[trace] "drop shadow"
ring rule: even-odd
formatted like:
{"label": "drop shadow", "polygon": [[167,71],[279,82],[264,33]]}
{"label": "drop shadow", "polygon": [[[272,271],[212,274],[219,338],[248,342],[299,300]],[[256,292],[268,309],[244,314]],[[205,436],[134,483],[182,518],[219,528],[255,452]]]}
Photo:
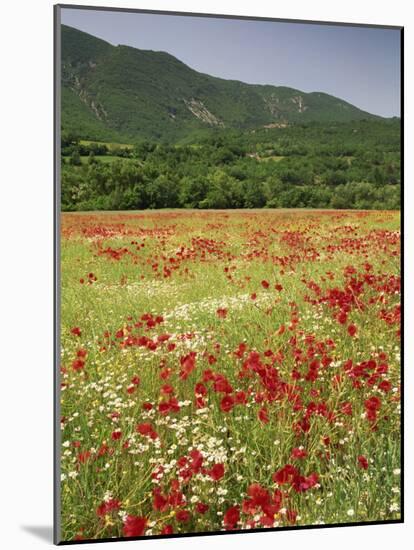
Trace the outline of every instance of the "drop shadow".
{"label": "drop shadow", "polygon": [[34,526],[22,525],[21,528],[25,531],[31,534],[40,539],[49,543],[53,543],[53,527],[49,525],[50,526]]}

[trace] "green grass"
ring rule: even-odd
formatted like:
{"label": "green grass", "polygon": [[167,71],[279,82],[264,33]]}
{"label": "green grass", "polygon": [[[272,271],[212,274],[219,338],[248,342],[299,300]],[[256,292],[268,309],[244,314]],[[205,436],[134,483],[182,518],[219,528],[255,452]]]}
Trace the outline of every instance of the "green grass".
{"label": "green grass", "polygon": [[92,144],[105,145],[108,149],[110,151],[121,148],[131,150],[135,147],[133,145],[125,143],[107,142],[103,141],[81,140],[78,142],[82,145],[84,145],[88,146]]}
{"label": "green grass", "polygon": [[270,155],[272,156],[259,157],[258,160],[267,162],[270,161],[278,162],[286,158],[285,156],[275,155]]}

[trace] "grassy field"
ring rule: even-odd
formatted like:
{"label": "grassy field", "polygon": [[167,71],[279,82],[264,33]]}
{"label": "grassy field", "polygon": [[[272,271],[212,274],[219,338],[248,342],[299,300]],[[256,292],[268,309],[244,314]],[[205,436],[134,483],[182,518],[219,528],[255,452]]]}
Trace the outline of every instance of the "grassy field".
{"label": "grassy field", "polygon": [[134,147],[133,145],[124,143],[107,142],[99,141],[84,140],[80,140],[79,143],[82,145],[89,145],[93,144],[104,145],[108,148],[109,151],[120,149],[120,148],[125,149],[133,149]]}
{"label": "grassy field", "polygon": [[61,392],[62,440],[61,476],[62,540],[276,527],[398,519],[400,515],[400,388],[399,307],[400,301],[399,212],[249,210],[245,211],[162,211],[62,214]]}

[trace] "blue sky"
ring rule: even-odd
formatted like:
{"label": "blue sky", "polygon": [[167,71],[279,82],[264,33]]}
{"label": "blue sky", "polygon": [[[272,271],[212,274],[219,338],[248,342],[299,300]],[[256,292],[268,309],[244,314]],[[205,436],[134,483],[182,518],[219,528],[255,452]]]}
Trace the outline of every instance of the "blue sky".
{"label": "blue sky", "polygon": [[119,12],[62,8],[62,23],[72,26],[106,40],[115,45],[122,44],[144,49],[169,52],[195,70],[219,77],[251,83],[289,86],[306,92],[321,91],[341,98],[368,112],[384,116],[400,116],[400,30],[391,29],[277,22]]}

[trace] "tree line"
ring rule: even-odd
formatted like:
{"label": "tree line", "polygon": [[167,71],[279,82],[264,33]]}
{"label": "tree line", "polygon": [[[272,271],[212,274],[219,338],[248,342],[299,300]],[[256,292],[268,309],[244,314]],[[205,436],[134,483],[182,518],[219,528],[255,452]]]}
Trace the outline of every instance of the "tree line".
{"label": "tree line", "polygon": [[[357,123],[299,125],[281,129],[262,129],[255,132],[218,131],[202,137],[195,143],[171,144],[142,141],[131,147],[110,147],[96,143],[82,144],[75,136],[64,136],[62,143],[62,210],[118,210],[160,208],[243,208],[284,207],[383,209],[398,209],[400,205],[400,154],[399,121],[362,121]],[[111,162],[102,162],[110,154]]]}

